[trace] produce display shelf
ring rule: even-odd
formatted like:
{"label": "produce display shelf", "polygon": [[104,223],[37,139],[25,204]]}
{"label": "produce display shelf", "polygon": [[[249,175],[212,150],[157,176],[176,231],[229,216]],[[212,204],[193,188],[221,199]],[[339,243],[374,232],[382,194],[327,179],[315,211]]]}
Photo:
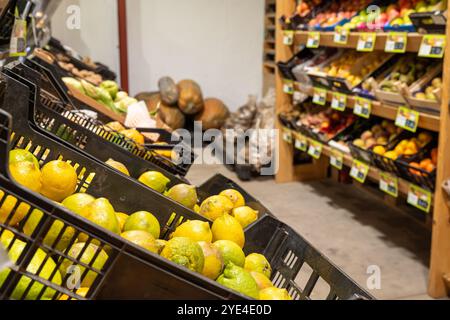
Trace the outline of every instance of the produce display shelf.
{"label": "produce display shelf", "polygon": [[[372,101],[372,114],[386,119],[395,121],[397,116],[398,108],[397,106],[390,105],[382,103],[378,101]],[[417,127],[435,132],[440,132],[440,118],[439,116],[421,112],[419,112],[420,119]],[[347,108],[353,109],[355,102],[355,96],[347,96]],[[331,91],[327,91],[327,102],[332,102],[333,97],[333,93]],[[313,89],[306,94],[312,97],[313,95]],[[296,87],[298,88],[298,84]]]}
{"label": "produce display shelf", "polygon": [[[52,140],[29,129],[22,119],[15,123],[9,114],[0,109],[0,182],[4,193],[31,207],[24,218],[27,222],[36,208],[42,212],[42,218],[31,235],[24,234],[22,222],[17,226],[10,226],[9,221],[18,209],[14,208],[4,223],[0,223],[0,236],[8,232],[12,234],[11,242],[13,247],[17,241],[23,242],[24,248],[19,254],[16,267],[7,277],[0,287],[0,299],[41,299],[60,299],[63,293],[71,299],[201,299],[247,299],[249,298],[226,288],[200,275],[188,270],[134,245],[107,231],[99,228],[89,221],[70,212],[61,206],[35,193],[30,192],[11,181],[6,165],[10,148],[11,135],[12,131],[26,139],[25,131],[33,137],[33,153],[37,154],[39,148],[41,157],[45,150],[50,151],[45,158],[39,157],[44,163],[56,158],[60,152],[68,158],[75,157],[80,166],[86,166],[90,163]],[[246,230],[246,240],[245,253],[257,252],[265,255],[271,263],[273,270],[272,282],[278,287],[285,288],[294,299],[309,300],[316,291],[317,281],[322,280],[329,284],[329,289],[323,299],[366,300],[374,298],[335,266],[290,227],[270,216],[266,216],[254,227]],[[89,287],[87,296],[83,297],[65,287],[71,273],[64,276],[61,281],[57,280],[56,272],[61,269],[68,258],[74,265],[80,265],[88,270],[83,272],[82,282],[88,271],[95,279]],[[73,245],[80,234],[88,235],[87,246],[94,243],[97,249],[90,263],[83,261],[84,250],[75,258],[71,257],[67,251],[56,247],[64,233],[69,227],[75,230],[69,246]],[[55,267],[48,279],[41,275],[39,271],[33,274],[28,265],[33,262],[36,254],[46,257],[38,268],[54,259]],[[48,245],[45,240],[56,221],[63,225],[55,243]],[[304,269],[309,267],[313,269],[305,286],[301,288],[296,282],[297,275]],[[101,268],[94,264],[102,249],[107,250],[108,254],[105,264]],[[24,292],[16,291],[23,282],[23,277],[30,279]],[[171,208],[164,208],[160,216],[165,219],[171,216]],[[160,208],[173,205],[166,201],[157,203]],[[164,238],[168,239],[170,232],[164,232]],[[28,99],[19,94],[23,103]],[[94,164],[88,170],[100,167]],[[36,284],[31,296],[27,295]],[[109,172],[109,176],[121,177]],[[172,221],[180,221],[176,218]]]}
{"label": "produce display shelf", "polygon": [[[341,48],[356,49],[360,35],[365,34],[365,32],[350,32],[349,35],[347,44],[341,44],[334,42],[334,32],[320,32],[320,47],[332,47]],[[408,52],[418,52],[420,48],[423,36],[418,33],[408,33],[408,38],[406,50]],[[388,33],[382,32],[377,32],[376,42],[375,45],[374,50],[380,51],[384,51],[386,46],[386,40],[388,36]],[[307,43],[309,31],[295,31],[295,43],[301,45],[301,44],[305,45]]]}
{"label": "produce display shelf", "polygon": [[[412,184],[404,179],[398,178],[398,190],[401,195],[407,195],[409,192],[409,186]],[[381,170],[370,165],[370,169],[367,177],[371,180],[377,182],[381,181],[380,180],[380,174]],[[345,154],[343,158],[343,163],[345,167],[347,167],[351,168],[353,164],[354,159],[351,155],[347,154]],[[322,155],[323,155],[329,158],[332,156],[332,150],[333,148],[329,146],[324,146],[323,148]]]}

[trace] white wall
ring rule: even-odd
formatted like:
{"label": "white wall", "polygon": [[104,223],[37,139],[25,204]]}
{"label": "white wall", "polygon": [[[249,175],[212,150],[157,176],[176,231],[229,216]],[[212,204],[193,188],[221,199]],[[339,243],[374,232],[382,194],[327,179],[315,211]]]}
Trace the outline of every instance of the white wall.
{"label": "white wall", "polygon": [[[95,60],[103,63],[107,65],[119,75],[120,65],[118,44],[117,1],[115,0],[62,0],[60,5],[52,20],[52,30],[54,37],[60,40],[65,44],[70,46],[84,56],[89,56]],[[66,9],[71,5],[75,5],[79,6],[81,11],[81,28],[78,30],[71,30],[66,26],[66,22],[69,17]]]}
{"label": "white wall", "polygon": [[159,77],[169,75],[178,81],[187,78],[196,80],[202,86],[205,97],[216,97],[222,99],[233,111],[245,103],[249,94],[260,94],[262,90],[262,54],[264,31],[264,0],[133,0],[127,1],[128,11],[129,60],[130,68],[130,88],[132,95],[142,91],[156,91]]}

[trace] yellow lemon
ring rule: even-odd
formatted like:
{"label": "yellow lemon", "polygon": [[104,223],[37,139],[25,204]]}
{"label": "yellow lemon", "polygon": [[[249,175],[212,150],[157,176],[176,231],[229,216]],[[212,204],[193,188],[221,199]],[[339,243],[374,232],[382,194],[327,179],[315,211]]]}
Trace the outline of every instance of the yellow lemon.
{"label": "yellow lemon", "polygon": [[161,173],[156,171],[148,171],[140,176],[138,180],[145,185],[158,192],[163,193],[166,189],[169,182],[170,184],[170,179],[169,179]]}
{"label": "yellow lemon", "polygon": [[77,184],[77,174],[75,169],[68,163],[60,160],[48,162],[42,169],[41,181],[42,183],[41,194],[54,201],[60,202],[67,198],[75,192]]}
{"label": "yellow lemon", "polygon": [[70,196],[65,199],[62,203],[63,206],[67,208],[71,211],[86,218],[87,217],[82,214],[87,214],[82,210],[96,200],[94,197],[88,194],[84,193],[78,193]]}
{"label": "yellow lemon", "polygon": [[272,269],[270,264],[264,256],[260,254],[254,253],[252,253],[246,257],[245,262],[244,268],[248,271],[253,271],[261,273],[267,277],[267,278],[271,278]]}
{"label": "yellow lemon", "polygon": [[15,164],[21,162],[29,162],[33,163],[36,169],[40,169],[39,163],[36,157],[30,152],[26,150],[20,149],[16,149],[9,152],[9,164]]}
{"label": "yellow lemon", "polygon": [[244,247],[245,243],[245,235],[242,227],[240,223],[233,217],[225,213],[224,215],[216,219],[213,224],[212,229],[213,237],[213,241],[224,240],[229,240],[234,242],[242,248]]}
{"label": "yellow lemon", "polygon": [[125,223],[123,230],[125,232],[127,231],[140,230],[149,232],[156,240],[160,237],[160,224],[158,220],[154,215],[149,212],[144,211],[140,211],[133,214],[129,217]]}
{"label": "yellow lemon", "polygon": [[158,246],[154,237],[149,233],[145,231],[139,230],[136,230],[132,231],[127,231],[121,234],[121,237],[145,249],[154,253],[158,253]]}
{"label": "yellow lemon", "polygon": [[222,272],[224,265],[223,258],[219,250],[210,243],[206,242],[198,242],[203,251],[204,257],[204,267],[202,273],[203,275],[212,280],[216,280]]}
{"label": "yellow lemon", "polygon": [[233,189],[229,189],[221,192],[219,195],[224,196],[230,199],[234,206],[234,208],[242,207],[245,206],[245,200],[241,193]]}
{"label": "yellow lemon", "polygon": [[105,163],[109,166],[124,174],[128,176],[130,176],[130,174],[126,166],[123,164],[112,159],[110,159]]}
{"label": "yellow lemon", "polygon": [[119,223],[120,230],[123,231],[126,221],[129,217],[129,215],[120,212],[116,212],[116,217]]}
{"label": "yellow lemon", "polygon": [[231,214],[232,209],[235,207],[229,198],[224,196],[219,195],[217,196],[213,196],[208,198],[201,204],[200,209],[200,214],[205,217],[213,221],[214,221],[225,214]]}
{"label": "yellow lemon", "polygon": [[32,191],[36,192],[40,192],[42,187],[41,180],[41,171],[37,168],[33,162],[17,162],[9,165],[9,170],[12,178],[20,185]]}
{"label": "yellow lemon", "polygon": [[131,129],[127,130],[124,130],[120,131],[120,134],[133,141],[137,144],[139,145],[143,145],[145,144],[145,140],[144,136],[135,129]]}
{"label": "yellow lemon", "polygon": [[184,237],[189,238],[194,241],[198,242],[202,241],[211,243],[213,238],[211,230],[208,222],[198,221],[197,219],[192,221],[188,221],[180,225],[174,232],[171,236],[171,238],[180,237]]}
{"label": "yellow lemon", "polygon": [[292,300],[292,299],[286,289],[279,289],[275,287],[269,287],[271,288],[267,288],[260,291],[260,300],[264,300],[268,301],[273,300]]}
{"label": "yellow lemon", "polygon": [[237,219],[242,226],[244,228],[245,228],[257,220],[259,212],[254,210],[251,208],[247,206],[242,206],[244,207],[240,207],[233,209],[232,214],[232,216]]}
{"label": "yellow lemon", "polygon": [[258,286],[259,290],[261,290],[272,287],[274,286],[270,279],[261,273],[253,271],[249,273],[251,274]]}

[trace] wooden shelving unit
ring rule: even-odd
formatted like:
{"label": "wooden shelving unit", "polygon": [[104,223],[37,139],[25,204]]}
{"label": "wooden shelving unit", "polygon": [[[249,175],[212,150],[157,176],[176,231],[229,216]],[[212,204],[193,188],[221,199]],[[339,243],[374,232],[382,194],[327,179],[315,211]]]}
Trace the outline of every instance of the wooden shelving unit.
{"label": "wooden shelving unit", "polygon": [[276,20],[276,0],[265,0],[265,19],[264,23],[265,27],[265,34],[263,52],[263,61],[264,89],[263,87],[264,93],[271,87],[275,87],[275,74],[276,70],[275,57],[276,53],[275,48]]}
{"label": "wooden shelving unit", "polygon": [[[447,41],[444,63],[442,106],[440,116],[421,113],[418,127],[440,133],[436,191],[433,196],[433,211],[429,217],[432,222],[432,246],[430,266],[429,295],[438,298],[450,295],[450,211],[449,200],[441,185],[450,178],[450,110],[449,106],[450,96],[450,41]],[[279,183],[320,179],[327,176],[332,148],[328,146],[323,147],[321,159],[305,165],[294,165],[294,148],[292,144],[285,142],[280,133],[279,151],[279,170],[276,178]],[[296,31],[294,44],[290,47],[283,44],[284,33],[278,20],[282,15],[290,16],[295,10],[297,4],[295,0],[276,0],[276,61],[286,61],[292,57],[298,45],[306,44],[308,37],[308,32]],[[292,107],[292,96],[284,92],[284,80],[277,69],[276,78],[277,101],[276,106],[277,114],[284,111],[289,111]],[[346,45],[335,44],[333,32],[320,32],[320,47],[356,48],[360,33],[350,33],[348,41]],[[391,120],[395,120],[397,113],[397,107],[388,105],[378,102],[372,102],[372,114],[381,117]],[[416,33],[408,34],[407,52],[418,52],[423,36]],[[374,50],[385,50],[387,34],[378,32]],[[410,183],[399,178],[399,193],[404,195],[408,193]],[[367,178],[376,181],[380,180],[380,170],[371,167]],[[349,155],[344,155],[344,165],[348,167],[353,165],[353,158]],[[347,100],[347,108],[353,108],[355,97],[349,96]],[[450,37],[450,24],[447,24],[447,40]],[[332,93],[328,93],[327,100],[332,101]],[[281,123],[277,123],[277,128],[282,129]]]}
{"label": "wooden shelving unit", "polygon": [[[362,33],[358,32],[354,32],[350,33],[347,44],[344,45],[335,43],[334,40],[334,32],[321,32],[320,45],[324,47],[349,48],[356,48],[359,38]],[[423,36],[417,33],[409,33],[408,37],[406,49],[407,52],[418,52],[420,47]],[[387,34],[383,33],[378,33],[376,39],[375,46],[375,50],[384,50],[386,45]],[[301,44],[306,44],[308,37],[309,32],[303,31],[297,31],[295,35],[296,43]]]}

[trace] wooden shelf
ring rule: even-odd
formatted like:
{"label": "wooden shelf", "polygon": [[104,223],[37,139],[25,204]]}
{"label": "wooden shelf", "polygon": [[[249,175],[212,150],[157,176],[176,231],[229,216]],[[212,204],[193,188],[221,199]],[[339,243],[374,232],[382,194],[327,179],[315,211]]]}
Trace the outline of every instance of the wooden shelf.
{"label": "wooden shelf", "polygon": [[[409,187],[411,183],[403,179],[399,178],[398,182],[399,194],[403,195],[407,195],[409,191]],[[371,181],[379,182],[380,180],[380,172],[381,172],[378,168],[372,167],[371,166],[368,175],[368,179],[373,180]],[[344,154],[344,166],[349,167],[351,168],[354,160],[352,156],[348,154]],[[332,154],[332,147],[328,146],[325,145],[323,148],[322,155],[326,156],[326,157],[330,158]]]}
{"label": "wooden shelf", "polygon": [[[384,104],[378,101],[372,101],[372,114],[386,119],[395,121],[397,116],[398,107]],[[440,117],[438,116],[425,113],[420,113],[419,128],[420,128],[436,132],[440,132]],[[347,96],[347,108],[353,109],[355,102],[355,96]],[[332,101],[332,92],[328,92],[327,97],[327,101],[330,102]],[[308,93],[310,96],[314,96],[312,91]]]}
{"label": "wooden shelf", "polygon": [[[357,45],[360,35],[365,33],[359,32],[352,32],[349,36],[348,43],[344,45],[340,44],[334,42],[334,32],[320,32],[320,46],[323,47],[350,48],[356,49]],[[421,43],[423,36],[417,33],[409,33],[408,36],[407,49],[406,47],[407,52],[418,52],[420,48]],[[387,37],[387,33],[377,33],[377,36],[375,46],[375,50],[384,51]],[[305,31],[297,31],[295,38],[296,43],[301,44],[306,44],[308,37],[309,32]]]}
{"label": "wooden shelf", "polygon": [[[434,211],[429,215],[433,225],[431,258],[430,260],[429,295],[435,298],[442,298],[449,295],[450,289],[450,242],[448,238],[450,233],[450,205],[448,197],[440,186],[450,177],[450,162],[447,157],[450,152],[450,93],[450,41],[447,41],[445,51],[443,73],[443,88],[441,114],[437,116],[421,113],[419,127],[440,133],[438,154],[437,181],[433,202]],[[275,180],[280,183],[324,178],[323,177],[329,166],[324,156],[320,161],[314,161],[312,164],[293,166],[294,148],[280,137],[278,153],[279,157],[279,170]],[[292,58],[298,44],[307,44],[308,32],[300,31],[296,32],[294,45],[290,46],[284,45],[281,23],[275,19],[277,25],[276,44],[276,61],[286,61]],[[355,50],[361,33],[356,32],[350,33],[348,43],[344,45],[334,43],[334,32],[321,32],[320,47],[350,48]],[[277,70],[276,84],[277,82],[276,112],[289,111],[292,106],[292,96],[284,93],[284,83],[281,73]],[[397,107],[383,104],[379,102],[373,102],[372,114],[392,120],[396,119]],[[296,0],[276,0],[276,16],[290,16],[296,9]],[[416,33],[409,33],[406,51],[418,53],[424,36]],[[377,33],[377,39],[375,45],[375,50],[384,52],[387,37],[387,33]],[[375,180],[379,180],[379,170],[372,168],[368,176]],[[408,185],[407,181],[400,181],[400,192],[404,193]],[[350,109],[354,106],[354,98],[350,97],[347,104]],[[350,157],[345,157],[345,163],[347,167],[353,161]],[[450,24],[447,24],[446,36],[450,38]],[[329,156],[330,150],[327,146],[322,153]],[[281,124],[277,121],[277,127],[281,129]],[[331,101],[331,93],[327,98]]]}

